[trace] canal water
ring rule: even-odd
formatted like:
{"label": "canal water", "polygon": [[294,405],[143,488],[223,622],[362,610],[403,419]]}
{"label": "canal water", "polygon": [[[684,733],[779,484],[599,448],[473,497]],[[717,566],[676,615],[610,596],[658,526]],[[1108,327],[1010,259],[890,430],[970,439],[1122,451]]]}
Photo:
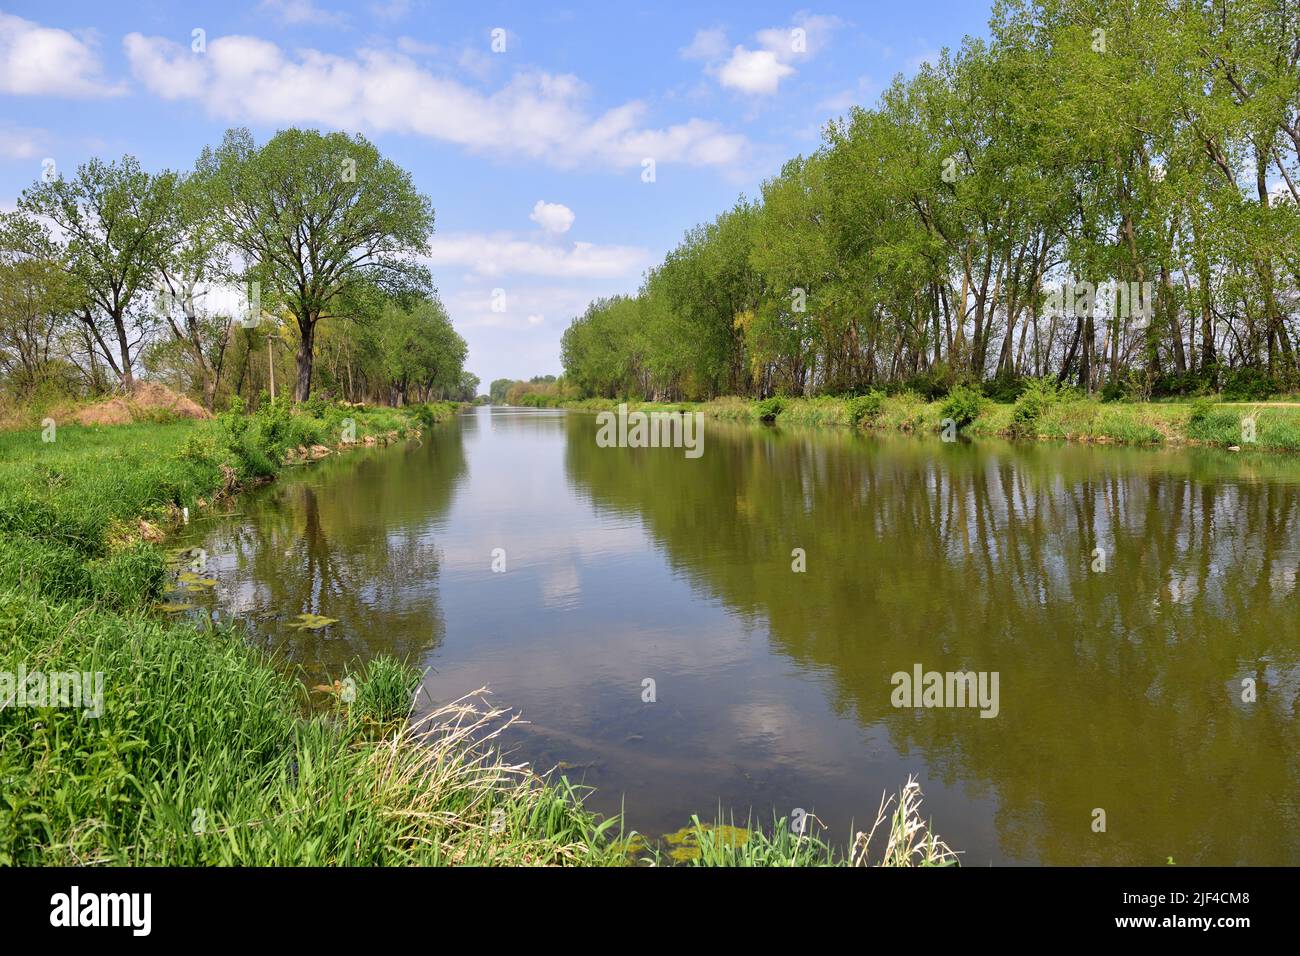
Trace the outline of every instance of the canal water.
{"label": "canal water", "polygon": [[[427,669],[422,707],[486,686],[527,721],[509,739],[517,757],[594,787],[589,804],[652,836],[677,830],[693,815],[762,824],[803,809],[838,843],[872,822],[882,794],[917,776],[935,831],[962,853],[963,864],[1300,864],[1300,591],[1300,464],[1281,456],[1043,444],[971,443],[706,423],[700,457],[672,448],[600,448],[593,414],[484,406],[401,446],[344,454],[298,470],[191,524],[173,545],[204,548],[212,588],[194,597],[243,622],[251,639],[277,651],[316,683],[380,652],[401,656]],[[963,700],[952,674],[975,674],[986,698]],[[336,620],[317,630],[294,628],[303,613]]]}

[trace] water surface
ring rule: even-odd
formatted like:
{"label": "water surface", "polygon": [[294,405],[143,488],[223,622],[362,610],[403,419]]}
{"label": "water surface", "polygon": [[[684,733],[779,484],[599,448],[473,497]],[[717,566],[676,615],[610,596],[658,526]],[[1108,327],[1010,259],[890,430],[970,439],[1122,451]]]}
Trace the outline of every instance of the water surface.
{"label": "water surface", "polygon": [[[964,864],[1300,864],[1297,715],[1300,711],[1300,466],[1286,458],[1106,447],[972,443],[707,424],[702,458],[688,460],[681,450],[597,448],[595,416],[544,410],[479,408],[405,446],[333,457],[236,500],[233,515],[205,517],[176,542],[206,548],[215,605],[246,622],[251,637],[302,665],[313,681],[381,651],[427,667],[426,700],[443,702],[484,684],[531,722],[511,739],[519,756],[597,787],[591,804],[652,835],[677,830],[693,812],[712,820],[719,807],[766,822],[799,808],[815,814],[839,842],[872,819],[882,793],[917,775],[936,831],[962,852]],[[924,670],[998,672],[999,715],[985,720],[975,708],[894,708],[892,674]],[[302,612],[338,619],[318,632],[288,626]],[[793,549],[805,551],[806,572],[792,571]],[[1093,832],[1096,809],[1106,811],[1106,832]],[[494,548],[504,551],[505,572],[493,571]],[[1243,702],[1243,681],[1254,681],[1256,700]],[[644,680],[654,680],[655,702],[643,701]]]}

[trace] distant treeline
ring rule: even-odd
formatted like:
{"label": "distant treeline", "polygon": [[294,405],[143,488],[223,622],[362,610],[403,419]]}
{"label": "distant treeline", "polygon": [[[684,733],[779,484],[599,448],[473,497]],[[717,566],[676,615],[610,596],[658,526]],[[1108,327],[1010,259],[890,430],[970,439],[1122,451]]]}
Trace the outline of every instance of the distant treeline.
{"label": "distant treeline", "polygon": [[578,397],[577,392],[553,375],[533,376],[527,380],[516,380],[505,378],[494,380],[489,387],[489,398],[492,403],[541,407],[550,407],[565,399]]}
{"label": "distant treeline", "polygon": [[1110,399],[1221,390],[1262,394],[1296,387],[1300,267],[1300,8],[1293,0],[998,0],[987,41],[972,38],[907,79],[897,78],[872,109],[857,108],[825,128],[823,145],[811,155],[790,160],[754,201],[742,197],[731,210],[691,230],[635,294],[596,301],[570,325],[563,338],[565,381],[582,395],[672,400],[910,388],[934,395],[961,381],[1014,392],[1023,378],[1049,376]]}

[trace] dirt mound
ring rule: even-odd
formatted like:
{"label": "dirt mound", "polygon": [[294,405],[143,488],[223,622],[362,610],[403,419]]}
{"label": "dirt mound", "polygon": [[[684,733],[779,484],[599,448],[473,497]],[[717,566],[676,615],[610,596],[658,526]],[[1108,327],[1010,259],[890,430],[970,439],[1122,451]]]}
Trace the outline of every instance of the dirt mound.
{"label": "dirt mound", "polygon": [[208,419],[213,416],[199,405],[183,395],[177,393],[158,383],[147,382],[137,384],[130,396],[118,396],[78,410],[73,416],[79,425],[117,425],[168,417],[191,419]]}

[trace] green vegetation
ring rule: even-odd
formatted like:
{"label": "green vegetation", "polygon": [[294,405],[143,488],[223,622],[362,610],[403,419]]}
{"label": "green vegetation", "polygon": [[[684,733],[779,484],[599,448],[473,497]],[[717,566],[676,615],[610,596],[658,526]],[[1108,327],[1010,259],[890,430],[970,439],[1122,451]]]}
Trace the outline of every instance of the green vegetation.
{"label": "green vegetation", "polygon": [[952,420],[958,428],[966,427],[980,416],[986,401],[980,393],[964,385],[957,385],[950,391],[942,404],[941,412],[944,418]]}
{"label": "green vegetation", "polygon": [[[955,388],[942,400],[929,401],[910,389],[887,395],[879,391],[850,397],[778,398],[759,400],[728,396],[701,403],[628,402],[629,409],[647,411],[701,411],[708,417],[726,421],[814,427],[842,426],[865,430],[940,433],[945,419],[953,419],[960,434],[970,437],[1059,440],[1122,444],[1203,445],[1259,451],[1300,452],[1300,405],[1260,403],[1231,403],[1205,396],[1192,403],[1109,403],[1055,383],[1055,378],[1026,380],[1015,403],[995,402],[968,388]],[[552,406],[594,412],[616,409],[618,399],[556,400]],[[1249,440],[1251,419],[1254,423],[1254,441]]]}
{"label": "green vegetation", "polygon": [[473,401],[479,380],[463,369],[466,350],[420,261],[434,228],[431,201],[415,189],[409,175],[362,137],[289,128],[258,146],[246,129],[229,130],[218,148],[205,148],[190,172],[144,170],[131,155],[112,162],[93,157],[70,174],[36,182],[22,194],[16,211],[0,214],[0,417],[15,420],[115,391],[130,399],[140,381],[164,382],[215,412],[236,396],[251,407],[263,391],[304,401],[318,388],[329,397],[388,402]]}
{"label": "green vegetation", "polygon": [[[103,713],[92,718],[73,706],[0,706],[0,777],[6,784],[0,815],[0,865],[620,865],[685,859],[582,809],[582,793],[564,778],[544,780],[503,758],[495,741],[514,719],[478,691],[418,719],[410,717],[421,676],[404,662],[380,656],[312,692],[280,661],[246,644],[238,627],[164,621],[153,609],[168,573],[161,532],[220,497],[274,476],[316,445],[379,443],[447,419],[456,408],[444,402],[398,409],[349,407],[316,397],[302,405],[268,401],[251,414],[236,406],[212,421],[144,422],[114,427],[59,426],[46,443],[38,430],[0,431],[0,673],[102,673]],[[694,837],[699,865],[865,864],[865,857],[843,857],[817,838],[795,839],[780,820],[770,835],[750,830],[742,851],[716,849],[708,836]],[[951,861],[937,842],[885,866]],[[900,838],[915,833],[918,818],[898,832]]]}
{"label": "green vegetation", "polygon": [[7,781],[0,811],[0,864],[290,864],[587,863],[621,861],[603,839],[608,828],[583,811],[577,793],[565,782],[543,787],[525,769],[505,763],[491,743],[508,720],[479,693],[407,724],[419,675],[394,659],[373,659],[356,673],[353,700],[336,699],[327,713],[310,706],[304,685],[279,663],[248,647],[236,629],[161,622],[147,612],[165,577],[158,530],[218,495],[279,472],[297,446],[340,438],[351,424],[359,444],[414,429],[417,421],[444,421],[455,409],[447,403],[399,411],[342,408],[317,401],[309,410],[270,402],[251,416],[232,410],[215,421],[58,429],[55,442],[26,431],[0,433],[0,630],[6,635],[0,671],[103,673],[104,713],[89,719],[77,707],[0,707],[0,779]]}
{"label": "green vegetation", "polygon": [[490,399],[495,404],[504,404],[528,407],[557,407],[576,398],[577,393],[554,375],[535,376],[528,380],[497,379],[492,382],[490,388]]}
{"label": "green vegetation", "polygon": [[[1300,386],[1296,336],[1300,329],[1300,70],[1296,69],[1294,8],[1271,0],[1200,4],[1116,4],[1067,0],[998,0],[985,39],[972,38],[891,85],[872,108],[857,108],[826,126],[819,150],[790,160],[760,191],[686,234],[636,293],[594,302],[568,329],[561,345],[566,384],[581,397],[706,400],[726,395],[760,398],[909,390],[929,403],[963,384],[1004,405],[1016,401],[1026,379],[1051,377],[1089,396],[1140,401],[1222,392],[1231,400],[1254,401]],[[1131,439],[1155,436],[1138,412],[1120,413],[1116,428]],[[1088,430],[1066,418],[1056,430]]]}
{"label": "green vegetation", "polygon": [[[788,818],[777,818],[769,831],[720,823],[703,823],[695,816],[690,825],[666,837],[668,859],[696,866],[768,867],[813,866],[940,867],[957,865],[958,855],[932,832],[920,812],[922,798],[919,786],[911,777],[896,795],[883,798],[870,831],[854,833],[846,853],[815,835],[798,835]],[[807,817],[800,821],[804,830],[811,830],[814,825]],[[883,834],[882,844],[878,849],[874,842],[878,830]]]}
{"label": "green vegetation", "polygon": [[[929,402],[910,390],[889,396],[878,393],[846,398],[783,399],[778,403],[727,397],[692,406],[717,419],[748,422],[773,421],[788,425],[846,425],[868,430],[940,433],[945,419],[953,419],[962,435],[1030,439],[1034,438],[1124,444],[1192,444],[1266,451],[1300,452],[1300,406],[1247,403],[1220,403],[1204,397],[1193,404],[1167,403],[1107,403],[1070,389],[1060,389],[1050,380],[1031,380],[1014,404],[993,402],[967,389],[954,389],[945,400]],[[1249,440],[1249,421],[1254,420],[1254,441]],[[643,404],[634,406],[649,409],[657,406]]]}

